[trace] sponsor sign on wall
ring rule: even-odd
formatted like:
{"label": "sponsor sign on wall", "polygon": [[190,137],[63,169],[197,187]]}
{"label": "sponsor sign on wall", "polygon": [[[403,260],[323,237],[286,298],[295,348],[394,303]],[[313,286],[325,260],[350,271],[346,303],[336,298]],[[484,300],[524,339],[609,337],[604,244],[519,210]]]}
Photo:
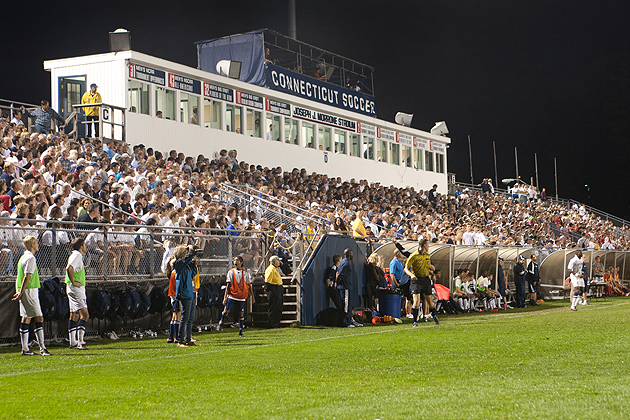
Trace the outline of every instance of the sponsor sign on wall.
{"label": "sponsor sign on wall", "polygon": [[175,89],[190,93],[199,94],[201,93],[201,81],[197,80],[187,77],[169,73],[168,76],[168,86]]}
{"label": "sponsor sign on wall", "polygon": [[234,92],[232,89],[227,88],[220,86],[204,82],[203,87],[204,85],[204,96],[211,98],[228,102],[233,102]]}
{"label": "sponsor sign on wall", "polygon": [[409,135],[401,133],[396,133],[397,140],[396,142],[401,144],[405,146],[412,146],[413,144],[413,137]]}
{"label": "sponsor sign on wall", "polygon": [[257,109],[263,109],[263,98],[260,96],[245,92],[235,91],[236,97],[236,103],[249,107]]}
{"label": "sponsor sign on wall", "polygon": [[160,70],[155,69],[137,64],[129,64],[129,77],[138,80],[152,83],[163,86],[165,85],[165,72]]}
{"label": "sponsor sign on wall", "polygon": [[271,99],[265,98],[265,109],[267,112],[271,112],[287,116],[291,116],[291,108],[290,104],[278,101]]}
{"label": "sponsor sign on wall", "polygon": [[376,127],[374,126],[358,122],[357,123],[357,133],[363,134],[363,136],[374,137],[376,136]]}
{"label": "sponsor sign on wall", "polygon": [[292,116],[298,118],[315,122],[355,132],[356,130],[357,123],[354,121],[328,114],[301,107],[294,106]]}

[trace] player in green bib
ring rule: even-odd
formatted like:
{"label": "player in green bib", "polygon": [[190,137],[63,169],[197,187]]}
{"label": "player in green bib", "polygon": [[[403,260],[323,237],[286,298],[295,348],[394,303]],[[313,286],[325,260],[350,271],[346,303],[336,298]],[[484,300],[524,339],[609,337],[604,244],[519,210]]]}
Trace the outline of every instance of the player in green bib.
{"label": "player in green bib", "polygon": [[33,236],[26,236],[23,241],[26,250],[18,262],[17,271],[16,292],[11,300],[19,300],[21,321],[20,330],[20,336],[22,348],[21,354],[25,356],[30,356],[35,354],[28,347],[30,320],[34,319],[35,326],[34,331],[36,335],[40,350],[41,356],[51,356],[45,346],[43,323],[43,316],[39,300],[39,294],[40,282],[34,253],[38,251],[39,247],[37,238]]}
{"label": "player in green bib", "polygon": [[70,316],[68,326],[69,332],[70,348],[74,348],[82,350],[87,350],[84,339],[86,321],[89,319],[85,286],[86,284],[86,274],[83,257],[87,249],[84,238],[76,238],[70,243],[73,251],[68,260],[65,279],[67,295],[69,300]]}

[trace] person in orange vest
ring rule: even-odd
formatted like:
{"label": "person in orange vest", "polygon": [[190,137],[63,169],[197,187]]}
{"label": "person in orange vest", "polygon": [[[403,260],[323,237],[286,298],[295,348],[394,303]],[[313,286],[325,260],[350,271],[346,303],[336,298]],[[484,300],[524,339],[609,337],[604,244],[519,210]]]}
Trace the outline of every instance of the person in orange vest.
{"label": "person in orange vest", "polygon": [[227,282],[223,303],[225,308],[222,314],[218,329],[221,330],[225,318],[235,306],[239,311],[239,337],[243,337],[244,317],[245,302],[250,294],[252,298],[252,303],[256,303],[251,286],[252,281],[249,272],[243,269],[243,258],[240,256],[236,256],[233,261],[235,267],[228,271],[226,282]]}

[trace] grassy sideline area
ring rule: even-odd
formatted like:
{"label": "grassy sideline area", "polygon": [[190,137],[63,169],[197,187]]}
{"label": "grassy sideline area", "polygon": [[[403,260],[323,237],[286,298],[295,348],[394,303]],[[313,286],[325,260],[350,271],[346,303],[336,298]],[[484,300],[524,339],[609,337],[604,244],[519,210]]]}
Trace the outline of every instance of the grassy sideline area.
{"label": "grassy sideline area", "polygon": [[571,312],[567,301],[551,302],[526,310],[441,317],[441,325],[423,324],[414,330],[408,321],[401,325],[383,324],[351,329],[305,327],[276,330],[246,329],[244,338],[239,339],[237,330],[199,334],[200,348],[180,348],[166,343],[163,335],[156,339],[88,340],[89,352],[50,345],[54,357],[20,357],[18,347],[0,348],[0,418],[64,419],[111,418],[304,419],[578,419],[627,418],[630,408],[630,362],[627,349],[630,342],[630,298],[611,298]]}

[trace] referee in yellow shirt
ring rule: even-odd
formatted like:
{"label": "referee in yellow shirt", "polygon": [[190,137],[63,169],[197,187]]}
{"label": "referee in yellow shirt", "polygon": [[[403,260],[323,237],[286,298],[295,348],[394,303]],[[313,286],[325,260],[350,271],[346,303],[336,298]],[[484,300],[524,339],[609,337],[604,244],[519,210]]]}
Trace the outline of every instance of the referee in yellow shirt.
{"label": "referee in yellow shirt", "polygon": [[282,315],[283,305],[283,285],[281,276],[279,271],[279,267],[282,263],[279,257],[274,255],[270,259],[270,263],[265,272],[265,289],[267,294],[268,304],[268,314],[269,328],[279,328]]}
{"label": "referee in yellow shirt", "polygon": [[430,309],[431,314],[435,323],[439,325],[439,321],[436,315],[436,311],[432,299],[432,286],[429,274],[436,269],[431,263],[430,256],[428,252],[429,246],[429,241],[424,238],[419,241],[419,246],[417,251],[411,254],[406,263],[405,268],[405,272],[411,277],[410,288],[410,292],[413,298],[412,310],[414,318],[413,327],[417,327],[419,309],[423,299],[424,299]]}

